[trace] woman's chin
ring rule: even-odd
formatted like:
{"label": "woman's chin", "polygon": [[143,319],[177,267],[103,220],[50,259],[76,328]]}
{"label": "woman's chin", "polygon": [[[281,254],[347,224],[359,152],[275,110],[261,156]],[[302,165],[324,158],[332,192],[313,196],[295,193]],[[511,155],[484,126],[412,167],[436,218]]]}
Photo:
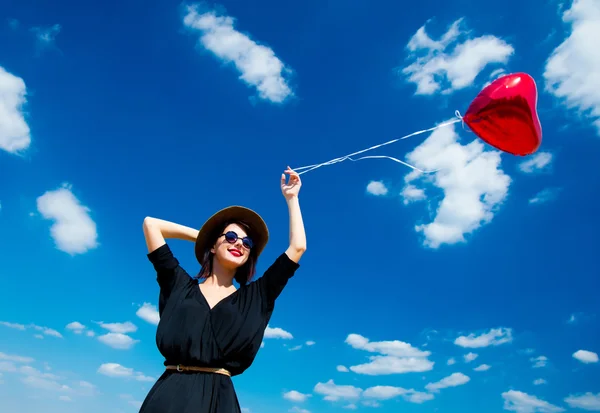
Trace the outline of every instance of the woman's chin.
{"label": "woman's chin", "polygon": [[226,254],[229,254],[221,258],[221,264],[225,267],[229,269],[236,269],[242,266],[244,262],[244,257],[236,257],[228,253]]}

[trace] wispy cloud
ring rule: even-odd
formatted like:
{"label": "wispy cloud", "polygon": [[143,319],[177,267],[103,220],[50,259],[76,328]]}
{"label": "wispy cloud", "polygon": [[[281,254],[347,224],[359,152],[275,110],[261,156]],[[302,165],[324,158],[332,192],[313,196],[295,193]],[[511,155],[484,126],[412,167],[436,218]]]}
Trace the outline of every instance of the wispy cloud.
{"label": "wispy cloud", "polygon": [[529,358],[531,359],[529,360],[533,363],[532,366],[534,368],[541,368],[546,366],[548,361],[548,359],[546,356],[540,355],[541,356]]}
{"label": "wispy cloud", "polygon": [[240,73],[240,78],[247,84],[257,89],[259,98],[280,104],[293,95],[286,76],[292,71],[277,57],[272,49],[258,43],[247,35],[234,28],[234,19],[230,16],[219,16],[215,10],[204,10],[198,5],[188,6],[183,22],[186,27],[200,33],[199,43],[224,62],[233,64]]}
{"label": "wispy cloud", "polygon": [[62,28],[60,24],[53,24],[55,25],[41,27],[43,26],[34,27],[30,29],[35,35],[36,41],[37,55],[41,54],[44,50],[49,49],[59,50],[56,45],[56,38],[60,32]]}
{"label": "wispy cloud", "polygon": [[125,367],[117,363],[104,363],[99,367],[97,371],[98,373],[109,377],[116,378],[134,379],[135,380],[145,382],[151,382],[155,381],[155,378],[147,376],[146,375],[131,368]]}
{"label": "wispy cloud", "polygon": [[509,58],[514,52],[513,47],[500,38],[491,35],[469,38],[469,31],[465,29],[463,19],[458,19],[450,25],[448,29],[439,40],[432,39],[426,32],[425,25],[419,28],[409,41],[407,47],[409,64],[400,71],[406,77],[408,81],[417,85],[416,95],[430,95],[440,91],[446,94],[465,88],[473,84],[478,75],[489,65],[506,64]]}
{"label": "wispy cloud", "polygon": [[600,49],[596,43],[589,39],[600,39],[600,3],[596,0],[573,0],[570,7],[564,11],[562,17],[564,22],[570,25],[568,35],[560,45],[556,47],[546,62],[544,76],[546,83],[546,89],[568,108],[576,110],[582,115],[590,119],[600,136]]}
{"label": "wispy cloud", "polygon": [[523,392],[514,390],[510,390],[501,394],[504,400],[504,410],[514,411],[518,413],[559,413],[564,411],[565,409],[561,407],[553,405],[548,402]]}
{"label": "wispy cloud", "polygon": [[571,408],[575,408],[590,411],[600,411],[600,393],[594,394],[590,392],[585,392],[587,393],[581,394],[571,395],[565,398],[564,400]]}
{"label": "wispy cloud", "polygon": [[56,330],[51,328],[34,324],[30,324],[26,325],[18,323],[7,322],[5,321],[0,321],[0,325],[6,327],[13,329],[24,331],[28,330],[32,330],[39,333],[35,335],[39,338],[43,338],[45,336],[49,336],[59,338],[63,338],[62,334]]}
{"label": "wispy cloud", "polygon": [[463,385],[469,382],[470,378],[462,373],[458,372],[457,373],[453,373],[437,382],[432,383],[428,383],[425,387],[428,391],[435,393],[439,392],[439,390],[450,387],[455,387]]}
{"label": "wispy cloud", "polygon": [[128,321],[123,323],[110,323],[98,322],[99,326],[109,331],[108,333],[98,336],[98,340],[104,344],[116,349],[125,350],[132,348],[139,340],[135,339],[128,335],[130,333],[137,332],[137,326]]}
{"label": "wispy cloud", "polygon": [[520,163],[519,166],[520,171],[527,173],[533,173],[545,170],[551,163],[553,159],[552,153],[548,152],[539,152],[525,160]]}
{"label": "wispy cloud", "polygon": [[545,188],[529,199],[528,203],[534,205],[543,204],[555,200],[558,196],[561,190],[560,188]]}
{"label": "wispy cloud", "polygon": [[469,352],[463,356],[464,360],[466,363],[470,363],[470,362],[475,360],[478,356],[478,354],[471,352]]}
{"label": "wispy cloud", "polygon": [[299,392],[295,390],[291,390],[291,391],[286,392],[283,394],[283,398],[294,402],[303,402],[307,400],[307,398],[311,397],[313,395],[309,394],[304,394]]}
{"label": "wispy cloud", "polygon": [[496,346],[512,342],[512,329],[508,328],[495,328],[480,334],[471,333],[466,336],[463,335],[456,338],[453,344],[466,348],[481,348],[491,346]]}

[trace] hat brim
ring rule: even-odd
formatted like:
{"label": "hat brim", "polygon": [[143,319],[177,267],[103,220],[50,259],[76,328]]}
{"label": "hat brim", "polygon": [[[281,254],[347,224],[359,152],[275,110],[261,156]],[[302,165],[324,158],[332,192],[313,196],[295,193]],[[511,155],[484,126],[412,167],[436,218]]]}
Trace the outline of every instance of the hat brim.
{"label": "hat brim", "polygon": [[257,258],[261,254],[267,243],[269,238],[269,233],[267,225],[260,215],[254,211],[248,208],[234,205],[220,210],[211,216],[201,227],[198,234],[195,245],[195,254],[199,263],[201,263],[206,250],[212,247],[212,242],[219,236],[218,231],[222,230],[222,225],[231,221],[240,221],[246,224],[250,227],[251,237],[254,243],[254,249]]}

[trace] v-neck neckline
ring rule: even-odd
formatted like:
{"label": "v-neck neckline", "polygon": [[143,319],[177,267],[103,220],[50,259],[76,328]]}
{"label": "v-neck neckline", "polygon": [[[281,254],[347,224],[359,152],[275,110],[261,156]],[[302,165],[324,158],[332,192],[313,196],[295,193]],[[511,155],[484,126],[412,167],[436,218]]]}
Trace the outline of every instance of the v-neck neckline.
{"label": "v-neck neckline", "polygon": [[199,293],[202,298],[202,299],[208,308],[209,312],[211,312],[223,302],[229,299],[230,298],[240,290],[238,289],[237,289],[230,294],[224,297],[217,302],[215,304],[212,308],[210,304],[207,299],[200,287],[202,283],[198,283],[198,289]]}

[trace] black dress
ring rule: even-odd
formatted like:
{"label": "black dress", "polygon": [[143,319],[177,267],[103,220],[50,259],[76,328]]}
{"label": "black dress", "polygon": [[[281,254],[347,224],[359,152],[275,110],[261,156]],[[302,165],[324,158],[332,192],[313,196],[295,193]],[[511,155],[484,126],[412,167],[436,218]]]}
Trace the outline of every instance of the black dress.
{"label": "black dress", "polygon": [[[157,328],[156,340],[158,349],[165,358],[165,365],[175,365],[225,368],[234,376],[242,373],[251,365],[261,345],[265,329],[273,312],[275,301],[299,266],[285,254],[281,254],[259,279],[241,287],[218,303],[211,309],[200,289],[198,280],[191,278],[171,252],[170,247],[166,244],[147,255],[157,272],[157,280],[160,287],[159,306],[160,321]],[[241,409],[230,377],[216,373],[194,372],[180,372],[166,370],[150,390],[140,409],[140,413],[240,413]]]}

